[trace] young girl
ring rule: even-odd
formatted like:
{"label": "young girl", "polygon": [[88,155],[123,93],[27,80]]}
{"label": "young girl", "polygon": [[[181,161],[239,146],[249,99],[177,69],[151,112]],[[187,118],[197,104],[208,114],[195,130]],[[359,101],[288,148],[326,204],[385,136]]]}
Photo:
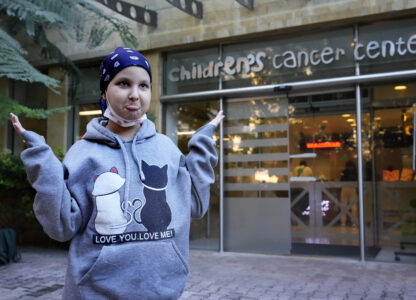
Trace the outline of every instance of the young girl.
{"label": "young girl", "polygon": [[26,168],[29,181],[37,192],[34,202],[34,211],[45,232],[52,238],[61,241],[71,240],[66,280],[63,295],[63,299],[177,299],[183,291],[188,271],[190,217],[201,218],[209,207],[209,187],[214,181],[214,169],[217,159],[212,133],[223,118],[222,111],[208,124],[200,128],[192,137],[189,143],[189,154],[185,157],[168,137],[156,133],[154,124],[145,118],[151,100],[151,69],[145,57],[138,52],[127,48],[120,47],[104,59],[100,72],[101,102],[105,117],[93,119],[87,126],[86,135],[69,149],[62,164],[55,156],[43,137],[24,129],[15,115],[10,114],[14,128],[22,136],[28,147],[20,154]]}

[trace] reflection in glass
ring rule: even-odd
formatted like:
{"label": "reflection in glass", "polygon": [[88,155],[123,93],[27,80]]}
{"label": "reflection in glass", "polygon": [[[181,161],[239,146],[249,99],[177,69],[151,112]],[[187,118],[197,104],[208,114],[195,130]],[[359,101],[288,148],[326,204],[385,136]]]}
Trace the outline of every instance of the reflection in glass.
{"label": "reflection in glass", "polygon": [[[185,155],[189,152],[187,144],[192,135],[197,129],[206,124],[213,119],[219,110],[219,102],[199,102],[195,103],[172,104],[168,106],[166,116],[165,132],[178,146],[182,153]],[[190,247],[194,249],[200,249],[219,250],[219,228],[220,224],[219,213],[219,169],[217,165],[215,169],[215,182],[211,187],[210,191],[211,195],[210,201],[210,205],[207,212],[203,218],[199,220],[194,219],[191,221],[190,238]],[[217,143],[217,153],[219,153],[218,128],[214,134],[213,138]]]}
{"label": "reflection in glass", "polygon": [[[290,159],[292,227],[292,237],[294,252],[299,251],[308,244],[322,244],[333,247],[328,249],[338,249],[329,251],[337,251],[347,256],[359,254],[358,181],[357,152],[356,145],[357,139],[354,109],[350,100],[355,94],[347,91],[316,95],[309,95],[301,102],[302,97],[288,98],[292,106],[289,122],[289,142],[290,154],[300,156]],[[369,124],[369,114],[365,112],[362,116],[363,124]],[[368,138],[364,137],[363,145],[368,145]],[[353,250],[345,247],[355,247]]]}
{"label": "reflection in glass", "polygon": [[290,252],[289,201],[288,130],[287,113],[288,108],[287,99],[273,98],[269,99],[256,98],[252,99],[238,99],[228,100],[225,105],[224,136],[224,250],[263,253],[286,253]]}
{"label": "reflection in glass", "polygon": [[[413,145],[415,106],[410,104],[416,102],[414,84],[409,84],[410,89],[404,90],[395,90],[392,85],[374,87],[374,104],[378,106],[374,111],[373,133],[374,137],[374,164],[375,196],[372,203],[373,211],[373,218],[367,218],[371,223],[374,234],[367,237],[367,243],[376,245],[380,250],[375,259],[386,261],[393,260],[416,263],[411,253],[415,253],[414,243],[416,242],[416,205],[415,196],[416,184],[414,176],[414,168],[415,150]],[[390,97],[389,106],[383,106]],[[386,92],[380,93],[383,89]]]}

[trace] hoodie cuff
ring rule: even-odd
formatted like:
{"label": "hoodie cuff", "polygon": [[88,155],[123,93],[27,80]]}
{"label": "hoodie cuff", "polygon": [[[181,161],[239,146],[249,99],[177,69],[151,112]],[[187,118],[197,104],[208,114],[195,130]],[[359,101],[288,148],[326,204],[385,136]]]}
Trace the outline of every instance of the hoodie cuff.
{"label": "hoodie cuff", "polygon": [[45,144],[46,142],[43,136],[40,135],[32,131],[25,130],[21,135],[23,139],[24,144],[25,143],[30,147],[32,147],[38,145]]}
{"label": "hoodie cuff", "polygon": [[207,124],[197,130],[194,134],[195,135],[201,135],[199,134],[205,135],[211,138],[216,128],[216,126],[211,124]]}

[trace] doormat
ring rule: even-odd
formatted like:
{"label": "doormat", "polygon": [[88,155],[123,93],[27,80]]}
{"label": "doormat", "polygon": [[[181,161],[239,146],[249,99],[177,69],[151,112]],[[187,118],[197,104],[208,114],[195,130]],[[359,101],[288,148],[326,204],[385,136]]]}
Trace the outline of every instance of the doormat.
{"label": "doormat", "polygon": [[[292,243],[292,249],[291,253],[294,254],[317,255],[322,256],[336,256],[351,257],[355,257],[360,258],[360,246],[342,245],[332,245],[318,244],[296,243]],[[380,247],[366,247],[365,251],[367,258],[375,258],[380,250]]]}

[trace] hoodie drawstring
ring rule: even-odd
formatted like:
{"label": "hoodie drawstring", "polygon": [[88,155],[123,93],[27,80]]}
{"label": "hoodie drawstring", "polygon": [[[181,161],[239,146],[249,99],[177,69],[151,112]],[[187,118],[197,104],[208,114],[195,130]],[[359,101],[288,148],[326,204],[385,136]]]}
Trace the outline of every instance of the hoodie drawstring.
{"label": "hoodie drawstring", "polygon": [[137,154],[135,150],[135,146],[137,138],[137,136],[135,136],[132,143],[132,151],[133,157],[138,167],[139,171],[139,175],[142,182],[145,181],[145,176],[142,170],[142,167],[140,162],[137,156]]}
{"label": "hoodie drawstring", "polygon": [[117,136],[115,136],[122,150],[124,160],[125,164],[126,176],[125,187],[124,198],[123,203],[124,201],[124,206],[122,203],[122,207],[124,211],[124,216],[127,217],[128,207],[129,186],[130,180],[130,169],[129,165],[130,165],[128,156],[127,151],[122,140]]}
{"label": "hoodie drawstring", "polygon": [[[124,216],[127,217],[128,213],[128,199],[129,195],[130,175],[130,164],[128,154],[123,142],[120,138],[116,136],[116,138],[119,144],[122,151],[125,164],[126,176],[126,178],[123,204],[121,205],[124,211]],[[140,180],[143,182],[145,180],[145,176],[142,170],[141,164],[137,156],[137,154],[135,150],[135,146],[137,138],[137,134],[133,139],[132,144],[132,151],[133,157],[138,167],[139,171]]]}

